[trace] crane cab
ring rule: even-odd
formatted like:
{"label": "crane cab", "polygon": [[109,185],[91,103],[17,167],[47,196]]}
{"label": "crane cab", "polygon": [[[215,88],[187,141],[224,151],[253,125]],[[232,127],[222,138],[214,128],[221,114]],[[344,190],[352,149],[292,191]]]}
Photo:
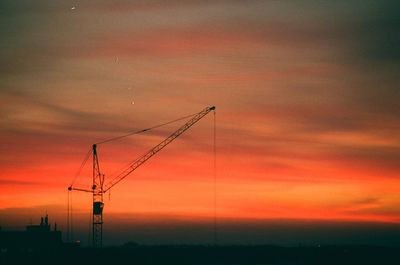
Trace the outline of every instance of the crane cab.
{"label": "crane cab", "polygon": [[94,202],[93,205],[93,214],[97,215],[101,215],[104,207],[104,203],[102,202]]}

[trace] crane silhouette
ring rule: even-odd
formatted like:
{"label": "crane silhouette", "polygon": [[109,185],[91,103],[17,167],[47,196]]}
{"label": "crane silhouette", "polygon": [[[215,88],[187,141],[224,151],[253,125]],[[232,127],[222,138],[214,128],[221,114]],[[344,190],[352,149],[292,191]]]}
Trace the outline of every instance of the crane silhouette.
{"label": "crane silhouette", "polygon": [[[92,145],[91,153],[93,158],[92,179],[93,183],[91,189],[87,189],[73,186],[73,183],[68,187],[68,191],[79,191],[92,193],[93,198],[92,213],[92,247],[102,247],[103,231],[103,213],[104,203],[103,198],[104,194],[128,176],[134,171],[155,155],[192,126],[199,121],[211,111],[215,110],[215,106],[210,106],[195,114],[189,117],[193,117],[177,130],[170,135],[143,155],[138,158],[133,162],[123,169],[112,179],[109,182],[105,183],[105,176],[100,169],[99,159],[97,153],[97,145],[103,143],[111,141],[137,133],[144,132],[166,124],[164,124],[121,136],[112,138]],[[89,157],[90,153],[89,152],[84,162],[85,164]],[[84,167],[82,163],[81,168]]]}

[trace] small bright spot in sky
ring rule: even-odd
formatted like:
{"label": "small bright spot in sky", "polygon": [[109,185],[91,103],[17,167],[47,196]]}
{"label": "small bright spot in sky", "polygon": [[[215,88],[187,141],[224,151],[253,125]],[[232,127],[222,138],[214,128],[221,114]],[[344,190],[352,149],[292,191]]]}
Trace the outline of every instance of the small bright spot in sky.
{"label": "small bright spot in sky", "polygon": [[76,8],[77,7],[73,6],[72,5],[71,10],[75,10]]}
{"label": "small bright spot in sky", "polygon": [[133,106],[135,104],[133,100],[131,103]]}

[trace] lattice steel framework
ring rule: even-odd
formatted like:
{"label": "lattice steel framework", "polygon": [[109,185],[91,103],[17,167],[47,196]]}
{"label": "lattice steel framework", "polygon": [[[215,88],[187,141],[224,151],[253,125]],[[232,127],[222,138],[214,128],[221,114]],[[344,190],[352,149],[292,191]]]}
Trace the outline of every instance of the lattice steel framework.
{"label": "lattice steel framework", "polygon": [[103,218],[103,206],[104,208],[103,198],[104,190],[103,192],[104,176],[100,170],[99,161],[98,163],[97,147],[95,143],[93,146],[93,184],[92,188],[93,192],[92,225],[92,243],[93,247],[102,247]]}

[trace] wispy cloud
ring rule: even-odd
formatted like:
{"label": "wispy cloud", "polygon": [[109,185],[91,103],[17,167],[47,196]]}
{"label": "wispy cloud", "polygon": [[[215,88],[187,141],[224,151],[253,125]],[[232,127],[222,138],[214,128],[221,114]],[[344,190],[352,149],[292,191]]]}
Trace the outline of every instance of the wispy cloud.
{"label": "wispy cloud", "polygon": [[40,183],[32,181],[25,181],[10,179],[0,179],[0,185],[3,186],[21,186],[19,185],[26,186],[39,185]]}

